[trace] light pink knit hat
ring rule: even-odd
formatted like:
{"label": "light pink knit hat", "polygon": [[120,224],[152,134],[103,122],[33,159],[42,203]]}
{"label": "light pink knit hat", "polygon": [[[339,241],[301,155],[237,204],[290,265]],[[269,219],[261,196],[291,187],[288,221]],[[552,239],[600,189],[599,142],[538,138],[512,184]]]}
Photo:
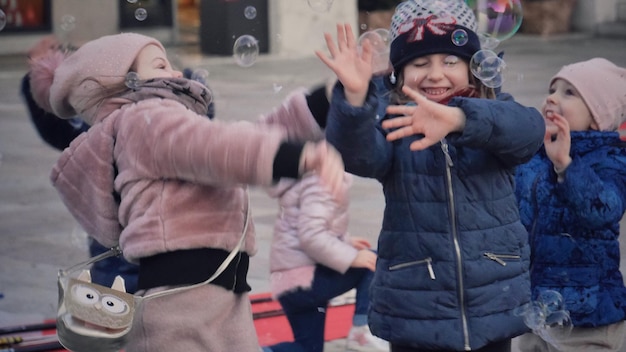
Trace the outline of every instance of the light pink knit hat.
{"label": "light pink knit hat", "polygon": [[148,45],[153,44],[165,51],[161,43],[156,39],[135,33],[123,33],[121,34],[105,36],[86,43],[75,52],[60,62],[56,68],[50,67],[53,72],[52,80],[36,80],[37,75],[43,73],[35,73],[35,80],[38,85],[45,85],[47,81],[51,84],[48,90],[41,86],[34,87],[33,94],[38,95],[49,93],[49,97],[41,96],[35,96],[36,101],[49,101],[52,112],[62,118],[70,118],[79,115],[87,122],[92,124],[93,115],[85,111],[95,88],[100,90],[100,85],[106,86],[123,82],[133,63],[141,50]]}
{"label": "light pink knit hat", "polygon": [[565,66],[550,80],[550,86],[557,79],[562,79],[573,85],[580,94],[583,100],[590,111],[594,120],[598,124],[600,131],[615,131],[622,123],[626,121],[626,69],[618,66],[603,58],[594,58],[589,60],[575,63]]}

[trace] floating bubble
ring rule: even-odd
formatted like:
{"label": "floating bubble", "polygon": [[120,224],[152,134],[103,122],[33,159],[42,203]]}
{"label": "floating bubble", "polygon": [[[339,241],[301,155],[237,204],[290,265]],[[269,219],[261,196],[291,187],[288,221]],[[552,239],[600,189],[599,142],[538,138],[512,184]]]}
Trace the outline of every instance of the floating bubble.
{"label": "floating bubble", "polygon": [[481,48],[487,50],[493,50],[499,45],[501,41],[493,37],[488,36],[484,34],[478,34],[479,40],[481,44]]}
{"label": "floating bubble", "polygon": [[523,16],[521,0],[476,0],[475,5],[471,6],[475,12],[478,24],[478,28],[477,33],[503,41],[514,35],[519,29],[521,25]]}
{"label": "floating bubble", "polygon": [[473,55],[470,61],[470,69],[474,76],[482,81],[492,80],[495,76],[501,75],[506,67],[506,63],[494,52],[490,50],[480,50]]}
{"label": "floating bubble", "polygon": [[7,17],[5,13],[0,9],[0,31],[2,31],[5,27],[7,23]]}
{"label": "floating bubble", "polygon": [[516,310],[515,314],[523,317],[524,322],[535,334],[539,336],[545,341],[560,350],[564,350],[561,345],[563,341],[568,338],[573,328],[573,326],[569,312],[565,308],[561,294],[555,291],[550,290],[546,290],[539,295],[538,299]]}
{"label": "floating bubble", "polygon": [[497,74],[497,75],[490,79],[482,80],[481,81],[483,85],[489,88],[498,88],[502,86],[504,82],[504,78],[502,74]]}
{"label": "floating bubble", "polygon": [[546,308],[548,312],[555,312],[563,310],[564,305],[562,296],[559,292],[552,290],[546,290],[541,292],[537,300],[539,302],[543,304]]}
{"label": "floating bubble", "polygon": [[132,71],[127,73],[125,79],[125,83],[126,87],[127,87],[134,90],[134,89],[138,88],[140,84],[140,80],[138,74],[135,72],[133,72]]}
{"label": "floating bubble", "polygon": [[197,68],[199,69],[194,69],[192,73],[191,74],[190,79],[193,80],[197,81],[205,85],[207,85],[209,75],[209,71],[205,69],[201,68]]}
{"label": "floating bubble", "polygon": [[139,21],[143,21],[147,19],[148,15],[147,10],[144,8],[137,8],[135,11],[135,18]]}
{"label": "floating bubble", "polygon": [[389,30],[384,28],[378,28],[374,30],[374,32],[378,33],[383,40],[386,46],[389,47],[391,43],[391,35]]}
{"label": "floating bubble", "polygon": [[137,3],[138,0],[127,0],[128,3],[133,4]]}
{"label": "floating bubble", "polygon": [[257,11],[255,7],[253,6],[247,6],[244,10],[244,17],[250,20],[254,19],[257,15]]}
{"label": "floating bubble", "polygon": [[531,302],[530,304],[526,305],[524,309],[521,313],[525,324],[528,327],[534,331],[540,329],[545,325],[546,317],[545,311],[543,307],[540,303],[536,302]]}
{"label": "floating bubble", "polygon": [[365,32],[359,37],[357,42],[360,49],[361,48],[365,40],[368,40],[372,49],[372,56],[373,54],[372,63],[374,72],[378,72],[386,70],[389,66],[389,54],[390,50],[389,45],[389,31],[378,31],[374,30]]}
{"label": "floating bubble", "polygon": [[242,35],[236,39],[233,48],[233,55],[236,62],[239,66],[245,67],[249,67],[253,65],[256,61],[258,57],[259,52],[259,48],[257,39],[250,35]]}
{"label": "floating bubble", "polygon": [[457,29],[452,33],[451,37],[453,44],[457,46],[463,46],[467,44],[469,40],[469,36],[467,32],[465,30],[461,29]]}
{"label": "floating bubble", "polygon": [[332,6],[333,4],[333,0],[307,0],[309,7],[313,10],[317,12],[328,12]]}
{"label": "floating bubble", "polygon": [[76,20],[74,16],[70,15],[63,15],[61,19],[61,23],[60,26],[62,30],[68,32],[74,30],[76,24]]}
{"label": "floating bubble", "polygon": [[282,85],[276,84],[278,83],[273,83],[273,89],[274,93],[278,93],[279,92],[283,89]]}
{"label": "floating bubble", "polygon": [[570,336],[573,326],[569,312],[565,310],[561,310],[553,312],[547,316],[545,326],[535,332],[538,335],[545,341],[560,350],[564,350],[561,345],[562,341],[566,340]]}

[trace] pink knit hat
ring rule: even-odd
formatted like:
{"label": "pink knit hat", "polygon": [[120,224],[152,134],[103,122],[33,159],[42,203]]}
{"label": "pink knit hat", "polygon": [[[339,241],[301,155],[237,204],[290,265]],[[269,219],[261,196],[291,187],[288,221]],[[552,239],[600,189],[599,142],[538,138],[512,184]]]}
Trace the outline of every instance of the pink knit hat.
{"label": "pink knit hat", "polygon": [[[49,106],[53,113],[62,118],[70,118],[78,115],[92,125],[94,116],[92,112],[87,111],[94,89],[100,89],[101,85],[107,86],[124,82],[127,74],[141,50],[148,45],[153,44],[165,51],[161,43],[156,39],[135,33],[123,33],[121,34],[105,36],[86,43],[65,59],[59,62],[58,67],[49,67],[48,69],[53,71],[53,79],[37,79],[38,75],[45,75],[35,68],[33,82],[37,82],[33,90],[33,94],[36,101],[49,101]],[[51,84],[49,88],[43,87],[47,82]],[[49,92],[49,97],[45,97],[45,92]]]}
{"label": "pink knit hat", "polygon": [[615,131],[626,119],[626,69],[618,66],[603,58],[594,58],[587,61],[579,62],[564,66],[550,81],[550,86],[557,79],[562,79],[573,85],[580,94],[583,100],[590,111],[594,120],[598,124],[600,131]]}

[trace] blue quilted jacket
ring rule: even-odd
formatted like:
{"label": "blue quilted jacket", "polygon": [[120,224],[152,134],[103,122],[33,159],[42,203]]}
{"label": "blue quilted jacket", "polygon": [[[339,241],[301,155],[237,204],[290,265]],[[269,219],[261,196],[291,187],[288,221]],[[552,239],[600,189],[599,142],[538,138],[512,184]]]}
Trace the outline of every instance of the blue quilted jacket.
{"label": "blue quilted jacket", "polygon": [[620,258],[618,238],[619,234],[619,223],[625,211],[626,203],[626,151],[616,132],[585,131],[571,133],[572,146],[570,153],[573,161],[566,170],[564,182],[557,183],[553,165],[547,157],[543,148],[530,162],[520,167],[517,174],[517,193],[520,203],[520,215],[523,223],[530,232],[532,253],[531,280],[534,298],[544,290],[555,290],[561,293],[564,299],[565,309],[569,310],[574,326],[602,326],[626,319],[626,291],[619,268]]}
{"label": "blue quilted jacket", "polygon": [[353,107],[346,102],[342,86],[334,88],[326,131],[327,139],[342,153],[347,171],[363,177],[376,178],[382,184],[386,204],[378,244],[378,260],[371,291],[370,328],[374,334],[394,344],[427,349],[440,349],[461,351],[478,349],[490,343],[519,335],[527,331],[522,319],[514,314],[515,308],[530,301],[528,233],[520,221],[515,194],[514,175],[516,166],[529,160],[542,145],[545,127],[542,117],[536,109],[525,107],[515,102],[507,95],[500,95],[501,100],[493,100],[455,97],[447,104],[463,109],[467,117],[466,127],[462,134],[449,134],[445,140],[423,151],[411,152],[408,145],[418,137],[408,137],[395,142],[387,142],[376,113],[379,104],[373,84],[364,107]]}

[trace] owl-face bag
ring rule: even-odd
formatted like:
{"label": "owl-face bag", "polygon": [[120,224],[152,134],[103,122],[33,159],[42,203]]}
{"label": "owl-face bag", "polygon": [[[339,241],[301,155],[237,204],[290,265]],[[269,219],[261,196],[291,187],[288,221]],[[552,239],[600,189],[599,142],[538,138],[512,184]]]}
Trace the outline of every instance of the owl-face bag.
{"label": "owl-face bag", "polygon": [[64,270],[60,270],[58,277],[59,299],[56,323],[59,342],[67,349],[74,352],[108,352],[119,351],[126,345],[131,328],[136,307],[146,300],[183,291],[208,284],[220,275],[237,255],[245,240],[250,213],[249,200],[246,202],[247,212],[242,234],[237,245],[218,268],[212,276],[205,281],[192,285],[178,287],[158,292],[145,296],[138,296],[126,292],[123,277],[117,276],[110,288],[90,282],[91,278],[88,268],[91,264],[109,257],[122,254],[121,250],[117,247],[81,263]]}

